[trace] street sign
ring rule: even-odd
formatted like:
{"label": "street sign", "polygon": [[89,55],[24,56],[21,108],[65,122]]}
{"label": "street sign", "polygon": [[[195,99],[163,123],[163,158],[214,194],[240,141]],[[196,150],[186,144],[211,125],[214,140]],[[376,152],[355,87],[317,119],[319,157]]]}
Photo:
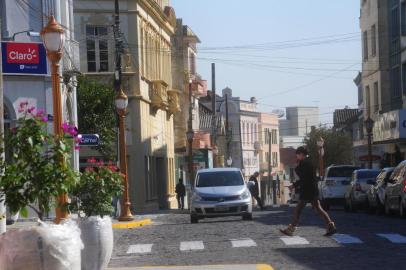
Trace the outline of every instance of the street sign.
{"label": "street sign", "polygon": [[98,146],[99,144],[99,135],[97,134],[78,134],[79,138],[81,139],[79,143],[80,146]]}
{"label": "street sign", "polygon": [[44,45],[41,43],[31,43],[9,42],[1,42],[2,60],[2,70],[4,74],[27,75],[47,75],[47,70],[46,51]]}

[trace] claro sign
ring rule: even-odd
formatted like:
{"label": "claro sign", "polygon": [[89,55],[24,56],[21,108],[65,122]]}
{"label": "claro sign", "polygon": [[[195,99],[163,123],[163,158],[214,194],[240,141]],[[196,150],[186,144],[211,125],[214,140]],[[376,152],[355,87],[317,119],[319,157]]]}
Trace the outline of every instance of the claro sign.
{"label": "claro sign", "polygon": [[47,73],[46,51],[42,43],[29,43],[7,42],[2,42],[2,57],[3,73],[8,74],[46,75]]}

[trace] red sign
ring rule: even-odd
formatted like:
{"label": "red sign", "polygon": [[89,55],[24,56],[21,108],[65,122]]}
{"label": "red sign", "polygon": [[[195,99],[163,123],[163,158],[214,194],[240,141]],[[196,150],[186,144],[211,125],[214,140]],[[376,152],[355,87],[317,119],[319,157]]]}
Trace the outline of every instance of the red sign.
{"label": "red sign", "polygon": [[33,43],[7,43],[7,47],[6,51],[7,55],[7,63],[14,64],[39,64],[40,61],[39,56],[39,44]]}

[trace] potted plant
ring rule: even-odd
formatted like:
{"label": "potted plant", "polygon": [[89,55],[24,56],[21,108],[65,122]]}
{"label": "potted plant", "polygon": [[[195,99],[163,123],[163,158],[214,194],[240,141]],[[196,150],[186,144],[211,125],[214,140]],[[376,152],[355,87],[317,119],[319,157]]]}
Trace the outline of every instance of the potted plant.
{"label": "potted plant", "polygon": [[32,209],[37,215],[39,219],[38,226],[20,229],[10,230],[0,236],[0,264],[7,269],[80,269],[80,251],[82,247],[80,236],[80,231],[74,222],[68,221],[60,225],[48,224],[44,223],[44,218],[54,204],[55,199],[58,195],[69,192],[79,179],[78,174],[70,167],[71,147],[77,133],[75,127],[70,126],[68,131],[60,136],[47,133],[47,124],[48,120],[43,110],[32,107],[28,108],[28,102],[21,102],[19,111],[23,116],[17,120],[17,125],[8,132],[4,142],[9,158],[4,159],[4,149],[0,149],[1,153],[0,168],[2,172],[0,179],[0,193],[6,195],[1,199],[9,207],[11,214],[19,211],[22,217],[28,217],[28,208]]}
{"label": "potted plant", "polygon": [[90,164],[80,176],[80,181],[71,192],[71,202],[68,207],[70,210],[78,213],[79,219],[78,223],[82,233],[81,235],[84,246],[82,253],[82,270],[101,270],[107,268],[113,249],[113,235],[112,222],[110,216],[113,211],[112,201],[113,197],[119,197],[123,190],[123,184],[124,178],[118,171],[117,167],[111,163],[105,164],[101,161],[97,162],[94,158],[87,160]]}

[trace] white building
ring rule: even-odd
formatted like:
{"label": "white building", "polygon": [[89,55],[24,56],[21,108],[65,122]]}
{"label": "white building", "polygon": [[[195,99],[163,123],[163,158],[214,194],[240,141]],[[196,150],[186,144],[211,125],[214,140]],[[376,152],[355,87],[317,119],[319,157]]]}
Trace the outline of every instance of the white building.
{"label": "white building", "polygon": [[299,146],[303,145],[303,141],[307,134],[311,131],[311,126],[315,127],[319,126],[320,122],[319,117],[319,107],[286,107],[286,119],[279,120],[279,127],[281,143],[281,148],[296,148]]}

